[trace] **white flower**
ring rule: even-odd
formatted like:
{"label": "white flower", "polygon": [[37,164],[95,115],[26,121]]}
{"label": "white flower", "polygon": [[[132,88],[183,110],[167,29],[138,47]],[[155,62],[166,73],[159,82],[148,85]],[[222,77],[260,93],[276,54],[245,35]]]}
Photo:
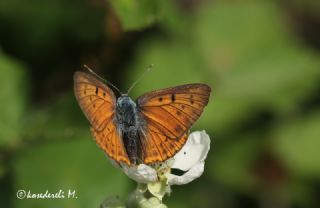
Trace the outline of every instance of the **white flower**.
{"label": "white flower", "polygon": [[[181,185],[186,184],[201,176],[204,170],[204,160],[206,159],[208,152],[210,148],[210,139],[205,131],[197,131],[190,134],[186,143],[180,151],[172,158],[155,167],[150,166],[143,164],[136,166],[131,167],[124,165],[122,167],[125,173],[132,179],[140,183],[144,183],[151,184],[157,182],[160,177],[158,177],[160,174],[164,176],[168,185]],[[182,176],[175,175],[169,171],[172,169],[179,169],[185,172]]]}
{"label": "white flower", "polygon": [[153,168],[149,166],[144,164],[139,164],[141,165],[131,167],[124,165],[122,166],[123,170],[127,176],[128,176],[132,179],[140,183],[149,183],[156,182],[157,180],[157,171]]}
{"label": "white flower", "polygon": [[198,131],[191,133],[186,143],[180,151],[171,159],[173,161],[168,161],[172,165],[169,167],[176,169],[183,170],[181,171],[186,171],[183,175],[179,176],[171,173],[170,172],[166,173],[166,177],[169,185],[181,185],[186,184],[201,176],[204,170],[204,162],[210,149],[210,139],[208,135],[207,135],[205,131]]}

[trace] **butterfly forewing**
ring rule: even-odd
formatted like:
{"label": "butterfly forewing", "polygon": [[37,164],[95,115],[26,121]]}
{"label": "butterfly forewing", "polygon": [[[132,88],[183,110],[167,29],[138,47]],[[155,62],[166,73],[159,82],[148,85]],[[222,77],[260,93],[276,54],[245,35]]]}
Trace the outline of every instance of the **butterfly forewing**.
{"label": "butterfly forewing", "polygon": [[104,130],[105,126],[113,116],[115,111],[115,102],[116,100],[114,95],[110,88],[108,87],[99,80],[92,75],[84,72],[76,72],[74,76],[74,92],[80,106],[93,128],[100,130]]}
{"label": "butterfly forewing", "polygon": [[95,138],[98,145],[106,152],[108,156],[115,160],[119,162],[121,161],[130,164],[130,161],[125,151],[122,139],[119,135],[114,119],[116,107],[116,99],[112,90],[93,75],[85,72],[76,72],[74,76],[74,92],[80,106],[90,123],[92,127],[91,130]]}
{"label": "butterfly forewing", "polygon": [[142,140],[144,155],[143,159],[145,163],[161,162],[173,156],[176,152],[180,150],[186,141],[187,136],[187,132],[193,124],[200,116],[208,102],[211,90],[209,86],[204,84],[189,84],[146,93],[138,98],[137,102],[140,114],[141,117],[146,121],[146,125],[143,131],[144,133],[140,139]]}

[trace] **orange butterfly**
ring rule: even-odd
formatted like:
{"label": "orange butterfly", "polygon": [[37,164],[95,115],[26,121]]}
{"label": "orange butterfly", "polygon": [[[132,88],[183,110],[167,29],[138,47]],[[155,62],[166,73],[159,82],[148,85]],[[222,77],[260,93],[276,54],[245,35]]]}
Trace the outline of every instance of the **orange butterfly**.
{"label": "orange butterfly", "polygon": [[211,90],[209,86],[205,84],[189,84],[158,90],[143,94],[135,102],[126,94],[122,94],[117,99],[112,90],[100,80],[98,76],[92,73],[79,71],[74,74],[74,92],[80,106],[91,125],[91,131],[97,143],[109,157],[118,162],[122,162],[128,165],[134,165],[140,163],[150,164],[164,161],[173,156],[182,148],[186,141],[188,136],[188,131],[194,123],[200,116],[208,102]]}

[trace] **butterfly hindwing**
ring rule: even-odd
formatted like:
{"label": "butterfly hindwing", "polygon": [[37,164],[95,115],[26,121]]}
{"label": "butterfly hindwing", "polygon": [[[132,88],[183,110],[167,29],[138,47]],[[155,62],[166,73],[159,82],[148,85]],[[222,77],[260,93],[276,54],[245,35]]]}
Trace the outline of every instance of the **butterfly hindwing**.
{"label": "butterfly hindwing", "polygon": [[104,152],[106,152],[109,157],[118,162],[123,162],[129,165],[130,165],[130,161],[125,150],[121,137],[120,137],[115,125],[111,121],[106,127],[104,130],[100,131],[95,130],[94,128],[91,128],[91,131],[96,141],[96,142]]}
{"label": "butterfly hindwing", "polygon": [[116,106],[116,99],[114,94],[110,88],[93,75],[85,72],[81,72],[77,71],[74,76],[74,92],[80,106],[85,115],[89,121],[91,125],[91,131],[95,139],[97,144],[105,151],[108,156],[118,162],[124,162],[130,165],[130,161],[124,148],[123,142],[121,138],[118,133],[116,125],[114,121]]}
{"label": "butterfly hindwing", "polygon": [[145,163],[161,162],[173,156],[176,152],[180,150],[186,141],[187,136],[187,132],[193,124],[200,116],[208,102],[211,90],[209,86],[204,84],[188,84],[151,92],[143,95],[137,99],[138,108],[139,108],[140,115],[145,121],[146,125],[143,131],[143,135],[139,137],[142,141],[143,147],[143,159]]}
{"label": "butterfly hindwing", "polygon": [[148,125],[148,129],[146,133],[141,135],[140,136],[141,141],[142,139],[143,160],[145,164],[150,164],[167,160],[169,158],[173,157],[182,147],[185,143],[188,137],[187,133],[182,136],[181,137],[176,139],[172,139],[157,131],[152,125]]}

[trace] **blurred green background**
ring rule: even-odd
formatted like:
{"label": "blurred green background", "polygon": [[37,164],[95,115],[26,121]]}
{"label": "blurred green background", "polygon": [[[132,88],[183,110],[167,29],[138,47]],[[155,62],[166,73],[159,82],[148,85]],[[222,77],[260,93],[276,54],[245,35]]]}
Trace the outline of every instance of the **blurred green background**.
{"label": "blurred green background", "polygon": [[[146,0],[54,0],[0,0],[0,207],[98,207],[106,196],[117,195],[123,199],[135,188],[135,183],[126,177],[121,170],[114,168],[94,142],[89,131],[89,126],[72,93],[73,73],[86,64],[124,91],[138,78],[148,65],[154,64],[154,68],[133,90],[131,96],[135,98],[144,92],[176,85],[195,82],[209,83],[213,90],[210,103],[193,130],[205,129],[211,137],[212,145],[207,159],[203,176],[190,184],[173,187],[172,195],[163,200],[170,207],[184,208],[193,207],[280,207],[320,207],[320,48],[320,2],[312,0],[231,1],[179,0],[150,1]],[[78,199],[17,199],[16,194],[19,189],[30,190],[35,193],[48,191],[76,190]]]}

